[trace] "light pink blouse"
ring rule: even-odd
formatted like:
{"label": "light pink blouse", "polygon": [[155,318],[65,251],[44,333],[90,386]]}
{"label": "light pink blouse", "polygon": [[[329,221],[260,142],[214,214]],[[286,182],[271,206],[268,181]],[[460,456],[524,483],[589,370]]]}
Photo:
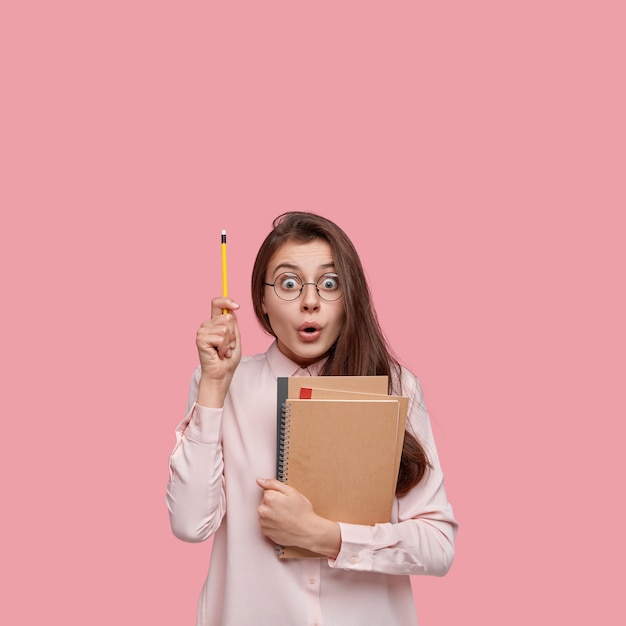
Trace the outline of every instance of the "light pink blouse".
{"label": "light pink blouse", "polygon": [[215,534],[208,576],[200,595],[197,618],[197,626],[407,626],[418,624],[409,575],[445,575],[452,564],[457,525],[444,489],[444,480],[419,382],[406,368],[402,374],[403,394],[410,396],[409,422],[426,449],[433,467],[419,485],[394,502],[392,522],[373,526],[340,524],[342,543],[338,558],[278,559],[274,544],[261,533],[256,512],[263,492],[254,481],[258,477],[274,477],[276,468],[276,380],[278,376],[317,375],[321,363],[303,370],[281,353],[274,342],[266,353],[243,358],[235,374],[223,409],[209,409],[195,404],[200,371],[197,367],[191,383],[188,414],[176,429],[176,445],[170,457],[170,474],[166,497],[173,533],[183,541],[200,542]]}

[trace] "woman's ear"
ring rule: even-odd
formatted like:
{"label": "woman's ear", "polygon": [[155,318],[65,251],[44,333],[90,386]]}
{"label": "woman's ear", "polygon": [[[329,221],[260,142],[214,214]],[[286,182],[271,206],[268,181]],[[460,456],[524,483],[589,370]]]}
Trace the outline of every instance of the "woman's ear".
{"label": "woman's ear", "polygon": [[262,301],[261,305],[262,313],[267,316],[267,310],[265,306],[264,301]]}

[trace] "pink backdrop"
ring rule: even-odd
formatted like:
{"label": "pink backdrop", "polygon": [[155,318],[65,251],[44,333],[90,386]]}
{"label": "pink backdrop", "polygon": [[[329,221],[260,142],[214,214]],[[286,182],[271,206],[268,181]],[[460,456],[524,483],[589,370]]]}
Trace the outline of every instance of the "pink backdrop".
{"label": "pink backdrop", "polygon": [[245,352],[262,351],[268,344],[252,317],[248,289],[252,259],[274,216],[288,209],[316,210],[335,220],[353,237],[367,269],[382,323],[399,356],[422,380],[460,529],[456,562],[447,578],[413,580],[421,625],[623,624],[623,534],[624,302],[625,119],[623,2],[613,1],[437,2],[177,2],[61,0],[5,3],[0,11],[1,125],[2,384],[3,484],[0,622],[7,624],[191,625],[211,545],[185,545],[170,534],[164,498],[168,458],[195,362],[194,334],[220,284],[219,231],[228,229],[231,294],[240,300]]}

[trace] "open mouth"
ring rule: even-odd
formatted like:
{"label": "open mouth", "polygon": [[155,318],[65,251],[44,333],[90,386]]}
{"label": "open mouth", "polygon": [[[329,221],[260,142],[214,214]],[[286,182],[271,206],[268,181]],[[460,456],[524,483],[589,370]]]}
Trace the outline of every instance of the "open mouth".
{"label": "open mouth", "polygon": [[298,332],[301,339],[305,341],[311,341],[315,340],[320,336],[321,332],[320,326],[314,323],[307,322],[298,327]]}

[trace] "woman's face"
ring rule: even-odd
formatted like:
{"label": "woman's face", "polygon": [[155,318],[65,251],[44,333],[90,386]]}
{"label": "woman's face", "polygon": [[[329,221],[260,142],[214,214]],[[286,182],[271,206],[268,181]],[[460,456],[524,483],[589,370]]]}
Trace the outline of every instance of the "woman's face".
{"label": "woman's face", "polygon": [[300,294],[296,299],[287,301],[278,297],[272,286],[265,286],[262,310],[268,317],[281,352],[304,368],[324,357],[337,339],[344,322],[345,314],[343,296],[333,301],[327,301],[321,298],[315,286],[322,277],[329,274],[320,286],[324,296],[323,288],[327,287],[326,297],[335,298],[340,292],[334,291],[336,283],[334,277],[335,269],[330,244],[324,240],[318,239],[307,243],[285,242],[270,259],[265,277],[265,283],[283,285],[289,298],[297,294],[299,288],[298,277],[301,283],[314,283],[304,285]]}

